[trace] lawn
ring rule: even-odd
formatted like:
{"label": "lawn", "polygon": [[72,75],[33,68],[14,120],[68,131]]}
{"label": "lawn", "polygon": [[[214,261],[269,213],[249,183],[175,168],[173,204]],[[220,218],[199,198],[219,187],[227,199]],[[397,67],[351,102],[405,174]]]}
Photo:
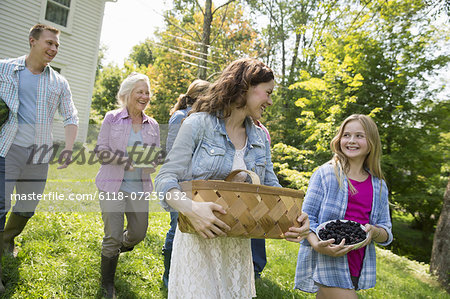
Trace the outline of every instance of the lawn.
{"label": "lawn", "polygon": [[[19,249],[18,258],[4,257],[3,262],[4,279],[7,289],[5,298],[100,298],[100,256],[103,226],[97,200],[71,200],[62,202],[41,202],[38,212],[31,220],[23,233],[15,239]],[[151,202],[152,208],[149,217],[149,226],[146,239],[132,251],[121,255],[116,275],[116,286],[120,298],[167,298],[167,292],[161,281],[163,270],[163,259],[161,251],[166,231],[169,227],[169,213],[161,212],[155,202]],[[450,298],[428,272],[429,266],[394,254],[387,250],[377,248],[377,285],[373,289],[359,292],[360,298]],[[293,284],[298,244],[277,240],[267,240],[268,263],[262,275],[262,279],[257,281],[257,298],[314,298],[314,295],[304,293],[293,289]],[[75,164],[64,170],[56,170],[56,165],[52,165],[49,174],[49,179],[45,193],[60,192],[66,196],[70,194],[94,194],[97,190],[93,181],[99,165],[85,166]]]}

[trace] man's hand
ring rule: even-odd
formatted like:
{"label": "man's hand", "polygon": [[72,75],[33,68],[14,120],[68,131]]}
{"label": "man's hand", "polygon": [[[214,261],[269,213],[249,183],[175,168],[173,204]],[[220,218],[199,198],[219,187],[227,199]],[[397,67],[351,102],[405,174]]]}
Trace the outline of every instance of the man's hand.
{"label": "man's hand", "polygon": [[73,150],[64,148],[60,153],[58,161],[60,165],[57,169],[63,169],[67,168],[72,161],[72,156]]}
{"label": "man's hand", "polygon": [[68,167],[68,166],[72,161],[72,156],[74,143],[77,135],[77,131],[78,129],[77,125],[71,124],[64,126],[65,132],[65,147],[62,152],[61,152],[58,160],[59,164],[62,164],[56,169],[64,169]]}

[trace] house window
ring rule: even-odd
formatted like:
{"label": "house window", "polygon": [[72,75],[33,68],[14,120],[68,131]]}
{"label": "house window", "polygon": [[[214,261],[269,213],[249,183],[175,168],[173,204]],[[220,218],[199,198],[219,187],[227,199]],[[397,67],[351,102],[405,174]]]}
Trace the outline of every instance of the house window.
{"label": "house window", "polygon": [[71,0],[47,0],[47,4],[45,14],[45,19],[49,21],[62,26],[67,27],[69,16],[70,9],[71,5]]}

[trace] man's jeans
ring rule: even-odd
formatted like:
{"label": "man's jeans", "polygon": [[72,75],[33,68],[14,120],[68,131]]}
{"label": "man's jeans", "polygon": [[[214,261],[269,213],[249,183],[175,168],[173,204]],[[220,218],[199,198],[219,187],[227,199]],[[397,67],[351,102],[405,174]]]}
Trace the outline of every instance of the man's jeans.
{"label": "man's jeans", "polygon": [[6,216],[11,207],[11,197],[16,187],[16,203],[13,208],[13,212],[21,216],[28,218],[32,217],[39,202],[37,196],[43,193],[46,183],[48,171],[48,163],[34,164],[29,164],[28,161],[32,152],[32,148],[21,147],[13,144],[5,158],[0,156],[0,231],[4,231]]}

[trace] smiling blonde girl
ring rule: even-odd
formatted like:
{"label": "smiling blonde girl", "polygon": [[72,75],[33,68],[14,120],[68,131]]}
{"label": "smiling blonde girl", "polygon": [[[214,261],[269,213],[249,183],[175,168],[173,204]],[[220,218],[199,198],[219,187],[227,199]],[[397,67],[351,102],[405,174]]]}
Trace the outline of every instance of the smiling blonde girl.
{"label": "smiling blonde girl", "polygon": [[[389,214],[388,191],[380,166],[381,150],[381,144],[377,126],[370,117],[358,113],[347,118],[341,125],[337,134],[331,142],[331,149],[334,154],[331,160],[317,169],[311,177],[302,210],[309,215],[311,231],[300,247],[298,258],[295,281],[295,288],[308,292],[317,292],[316,298],[358,298],[355,290],[373,288],[376,282],[376,260],[374,242],[385,246],[392,242],[391,222]],[[344,245],[344,239],[337,245],[332,244],[335,240],[319,241],[315,233],[317,226],[327,220],[344,219],[356,221],[364,225],[368,236],[362,247],[354,250],[353,245]]]}

